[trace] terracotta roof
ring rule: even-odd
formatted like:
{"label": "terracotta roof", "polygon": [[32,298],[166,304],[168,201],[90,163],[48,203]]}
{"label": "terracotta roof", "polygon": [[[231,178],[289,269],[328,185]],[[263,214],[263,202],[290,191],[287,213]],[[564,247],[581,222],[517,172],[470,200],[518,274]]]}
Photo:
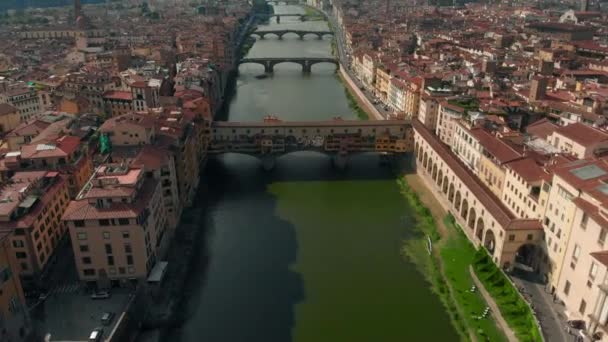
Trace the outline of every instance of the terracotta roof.
{"label": "terracotta roof", "polygon": [[606,141],[608,141],[608,133],[599,130],[590,126],[579,123],[572,123],[572,124],[558,128],[555,132],[564,136],[584,146],[588,146],[594,144]]}
{"label": "terracotta roof", "polygon": [[124,218],[135,218],[147,207],[158,184],[158,181],[151,178],[147,178],[141,188],[134,203],[121,203],[123,202],[112,203],[109,208],[98,208],[94,205],[89,203],[87,199],[74,200],[70,202],[63,215],[62,220],[90,220],[101,219]]}
{"label": "terracotta roof", "polygon": [[131,92],[123,91],[107,91],[103,96],[104,98],[109,99],[119,100],[132,101],[132,94]]}
{"label": "terracotta roof", "polygon": [[501,139],[500,139],[481,128],[477,127],[470,130],[470,132],[479,142],[487,152],[493,156],[502,164],[513,160],[521,157],[521,154],[514,149]]}
{"label": "terracotta roof", "polygon": [[545,118],[527,126],[525,131],[529,134],[546,140],[548,136],[552,134],[552,133],[560,127],[556,125],[547,119]]}
{"label": "terracotta roof", "polygon": [[472,193],[475,198],[481,203],[503,229],[508,230],[539,230],[543,229],[540,221],[532,219],[516,219],[510,210],[486,187],[481,182],[462,162],[458,160],[448,148],[443,144],[424,126],[418,120],[413,120],[412,124],[416,132],[422,136],[423,138],[443,160],[456,175],[467,187]]}
{"label": "terracotta roof", "polygon": [[540,165],[538,165],[532,157],[526,157],[521,159],[515,160],[507,163],[505,166],[513,170],[517,174],[521,176],[526,182],[530,183],[540,181],[545,178],[547,174]]}

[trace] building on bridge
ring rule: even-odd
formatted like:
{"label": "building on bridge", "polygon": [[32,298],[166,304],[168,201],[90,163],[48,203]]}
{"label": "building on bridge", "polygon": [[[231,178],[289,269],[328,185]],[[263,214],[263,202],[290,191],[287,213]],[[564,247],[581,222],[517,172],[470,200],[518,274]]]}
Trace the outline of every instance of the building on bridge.
{"label": "building on bridge", "polygon": [[267,168],[273,167],[275,157],[297,151],[315,151],[334,156],[339,166],[345,166],[348,154],[368,152],[378,152],[391,154],[411,152],[413,148],[413,133],[408,121],[354,121],[339,120],[316,122],[285,122],[275,119],[271,119],[264,122],[254,123],[224,122],[216,122],[212,128],[212,140],[209,153],[216,154],[231,152],[249,154],[262,158]]}

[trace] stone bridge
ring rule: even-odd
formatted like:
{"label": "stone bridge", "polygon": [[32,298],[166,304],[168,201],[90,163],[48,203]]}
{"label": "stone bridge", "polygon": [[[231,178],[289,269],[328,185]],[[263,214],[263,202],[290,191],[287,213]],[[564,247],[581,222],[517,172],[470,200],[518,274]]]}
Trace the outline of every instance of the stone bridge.
{"label": "stone bridge", "polygon": [[277,5],[296,5],[302,3],[298,0],[271,0],[266,2],[268,3],[266,4]]}
{"label": "stone bridge", "polygon": [[277,19],[277,23],[281,23],[280,22],[281,17],[298,17],[299,21],[304,21],[307,16],[306,14],[298,14],[292,13],[294,14],[257,14],[256,16],[259,18],[266,19],[274,17],[278,18]]}
{"label": "stone bridge", "polygon": [[273,118],[258,122],[215,122],[212,126],[212,139],[209,150],[210,154],[237,153],[252,155],[261,159],[265,169],[271,169],[274,165],[275,158],[288,153],[299,151],[315,151],[333,156],[336,165],[341,168],[346,165],[349,153],[377,152],[386,155],[402,154],[408,152],[412,152],[414,148],[414,135],[410,121],[398,120],[368,121],[335,119],[330,121],[310,122],[285,122]]}
{"label": "stone bridge", "polygon": [[320,63],[331,63],[335,65],[339,69],[339,61],[332,57],[278,57],[274,58],[244,58],[239,61],[238,65],[249,63],[259,64],[264,66],[266,73],[272,73],[274,70],[274,66],[281,63],[296,63],[301,65],[303,72],[310,73],[312,65]]}
{"label": "stone bridge", "polygon": [[321,31],[303,30],[287,29],[282,30],[260,30],[252,32],[250,35],[256,35],[260,37],[260,39],[264,39],[266,35],[277,35],[278,39],[282,39],[284,35],[292,33],[298,35],[300,39],[304,39],[305,36],[310,34],[315,35],[321,40],[325,35],[334,35],[333,31]]}

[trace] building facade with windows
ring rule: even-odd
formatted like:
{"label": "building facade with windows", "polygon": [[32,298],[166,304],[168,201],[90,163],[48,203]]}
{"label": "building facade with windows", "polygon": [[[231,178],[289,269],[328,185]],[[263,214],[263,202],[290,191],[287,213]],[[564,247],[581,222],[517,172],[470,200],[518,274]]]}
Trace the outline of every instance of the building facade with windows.
{"label": "building facade with windows", "polygon": [[169,240],[166,236],[168,221],[161,193],[161,182],[154,178],[154,174],[141,167],[131,167],[119,164],[105,164],[96,170],[77,198],[71,201],[62,218],[70,231],[76,266],[81,281],[93,288],[101,288],[113,285],[123,285],[129,282],[139,283],[146,279],[154,267],[164,256]]}
{"label": "building facade with windows", "polygon": [[14,253],[16,265],[25,286],[39,284],[41,276],[45,271],[56,249],[65,235],[66,231],[65,227],[60,220],[69,201],[69,195],[66,177],[56,172],[40,171],[15,172],[0,193],[0,231],[11,231],[11,246]]}

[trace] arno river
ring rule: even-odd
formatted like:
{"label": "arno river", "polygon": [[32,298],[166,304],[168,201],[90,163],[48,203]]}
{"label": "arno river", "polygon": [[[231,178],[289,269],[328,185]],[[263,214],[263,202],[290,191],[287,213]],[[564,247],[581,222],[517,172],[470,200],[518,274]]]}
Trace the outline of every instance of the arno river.
{"label": "arno river", "polygon": [[[185,308],[188,319],[172,340],[188,342],[251,342],[454,341],[458,338],[443,307],[422,277],[399,251],[411,227],[406,203],[400,195],[391,170],[378,164],[378,155],[365,155],[351,158],[345,172],[334,169],[329,158],[319,154],[301,152],[278,158],[274,171],[265,172],[256,158],[233,154],[210,160],[203,179],[206,202],[200,245],[206,251],[200,254],[197,271],[189,279],[187,292],[190,297]],[[241,65],[236,90],[227,114],[230,121],[259,121],[269,113],[286,120],[326,120],[338,115],[353,120],[355,115],[348,106],[343,87],[334,74],[332,64],[314,65],[311,75],[302,75],[300,65],[282,64],[275,66],[274,75],[265,79],[255,79],[263,70],[262,65]],[[311,56],[331,56],[330,40],[307,36],[303,42],[295,35],[286,35],[282,41],[273,36],[257,41],[249,52],[248,57]],[[260,25],[260,29],[282,28],[327,29],[326,22],[300,22],[295,18],[284,17],[279,24]],[[275,6],[275,13],[304,13],[302,8],[295,6]]]}

